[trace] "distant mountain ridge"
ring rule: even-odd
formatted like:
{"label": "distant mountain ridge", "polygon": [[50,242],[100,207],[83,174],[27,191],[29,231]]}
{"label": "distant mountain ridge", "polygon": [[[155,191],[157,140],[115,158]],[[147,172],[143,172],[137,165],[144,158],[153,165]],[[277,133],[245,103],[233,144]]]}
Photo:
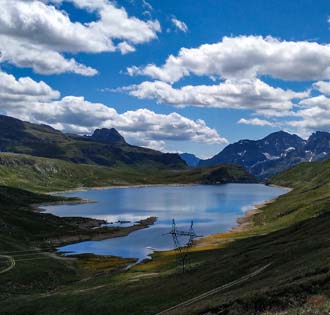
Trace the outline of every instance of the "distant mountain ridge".
{"label": "distant mountain ridge", "polygon": [[200,159],[201,158],[199,158],[193,154],[187,153],[181,153],[180,155],[181,159],[183,159],[186,163],[187,165],[191,167],[195,167],[199,165]]}
{"label": "distant mountain ridge", "polygon": [[240,165],[245,167],[251,174],[260,178],[268,178],[276,174],[302,162],[306,162],[319,161],[330,157],[330,133],[326,132],[316,132],[311,135],[307,141],[296,135],[287,133],[288,132],[280,131],[271,134],[260,140],[241,140],[226,147],[219,153],[210,159],[200,161],[199,165],[204,166],[227,163]]}
{"label": "distant mountain ridge", "polygon": [[255,177],[249,174],[242,166],[234,165],[221,165],[199,168],[187,168],[179,170],[174,170],[169,168],[157,169],[151,167],[142,169],[137,167],[109,167],[97,165],[85,164],[79,164],[61,160],[7,152],[5,153],[0,153],[0,185],[26,189],[31,191],[42,192],[59,191],[77,188],[88,187],[97,187],[157,184],[211,184],[234,183],[253,183],[257,181]]}
{"label": "distant mountain ridge", "polygon": [[25,154],[42,157],[51,158],[69,161],[76,163],[93,164],[107,166],[116,166],[127,165],[132,166],[166,168],[181,169],[186,167],[185,163],[178,154],[170,154],[127,144],[124,138],[114,128],[110,129],[96,129],[92,136],[81,136],[73,134],[66,134],[47,125],[39,125],[22,121],[18,119],[2,115],[0,115],[0,151]]}

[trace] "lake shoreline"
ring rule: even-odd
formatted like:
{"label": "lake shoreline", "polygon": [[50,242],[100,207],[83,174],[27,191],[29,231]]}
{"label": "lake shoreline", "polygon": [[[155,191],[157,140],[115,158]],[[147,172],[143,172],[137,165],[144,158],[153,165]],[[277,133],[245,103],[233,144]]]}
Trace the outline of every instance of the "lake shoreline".
{"label": "lake shoreline", "polygon": [[[104,227],[100,225],[104,224],[104,220],[95,219],[82,217],[76,217],[78,224],[84,224],[87,226],[86,230],[81,232],[74,235],[64,235],[61,237],[51,238],[46,241],[53,247],[61,247],[87,241],[98,241],[115,238],[121,237],[125,237],[134,232],[139,230],[148,228],[152,225],[157,221],[157,217],[151,216],[136,222],[132,225],[127,227],[119,227],[121,226],[113,227],[108,226]],[[79,222],[79,220],[82,221],[84,222]]]}
{"label": "lake shoreline", "polygon": [[192,186],[196,186],[201,185],[203,184],[193,183],[186,184],[182,183],[174,183],[172,184],[140,184],[124,185],[120,185],[100,186],[84,187],[80,187],[72,189],[60,191],[58,191],[48,192],[44,194],[51,195],[65,193],[82,192],[90,190],[103,190],[114,189],[118,188],[119,189],[138,188],[159,187],[177,187]]}
{"label": "lake shoreline", "polygon": [[249,210],[246,211],[243,216],[240,216],[236,221],[238,225],[234,226],[235,227],[230,228],[228,232],[244,232],[249,230],[253,225],[252,220],[253,216],[261,212],[263,208],[270,204],[274,203],[279,198],[277,197],[272,199],[271,199],[255,205]]}
{"label": "lake shoreline", "polygon": [[[160,187],[176,187],[195,186],[202,185],[197,183],[183,184],[175,183],[177,184],[147,184],[119,185],[87,187],[80,187],[73,189],[63,191],[51,192],[46,194],[56,194],[67,193],[82,192],[90,190],[97,190],[120,189],[137,188]],[[274,198],[255,205],[249,210],[247,210],[243,216],[238,217],[236,221],[238,225],[232,227],[224,233],[233,232],[239,232],[248,231],[252,226],[251,222],[254,215],[261,212],[261,209],[274,202],[279,198],[279,196]],[[40,208],[41,206],[54,205],[76,204],[93,203],[98,202],[93,200],[85,199],[78,199],[75,201],[62,201],[50,204],[43,204],[36,208],[36,210],[42,212],[46,210]],[[286,189],[288,194],[293,188],[272,184],[261,183],[264,185],[276,188]],[[222,233],[216,233],[205,236],[205,238],[213,235],[224,234]],[[126,235],[123,235],[123,237],[129,235],[131,232]],[[107,239],[106,237],[101,239]],[[117,237],[122,237],[120,236],[114,236]],[[225,183],[221,185],[225,185]]]}
{"label": "lake shoreline", "polygon": [[[236,221],[237,221],[238,225],[231,228],[228,232],[245,232],[249,230],[253,225],[252,220],[253,216],[263,211],[262,210],[262,209],[271,204],[277,201],[277,199],[281,196],[279,196],[268,200],[267,200],[261,203],[254,205],[251,209],[246,211],[243,216],[239,217]],[[271,185],[266,185],[268,186],[276,188],[286,189],[288,191],[284,194],[286,194],[293,190],[293,188],[270,184]]]}
{"label": "lake shoreline", "polygon": [[41,207],[45,207],[50,206],[71,205],[75,205],[91,203],[96,203],[97,201],[92,200],[88,199],[76,198],[77,199],[67,200],[62,200],[56,201],[44,202],[36,204],[31,204],[31,206],[34,212],[43,213],[47,211]]}
{"label": "lake shoreline", "polygon": [[229,242],[233,241],[238,238],[242,237],[242,233],[246,233],[248,236],[248,232],[253,228],[253,224],[252,219],[255,214],[262,212],[262,209],[271,204],[277,201],[280,196],[285,195],[293,190],[293,188],[270,184],[265,184],[263,185],[288,190],[283,194],[276,197],[254,205],[251,209],[246,211],[242,216],[238,217],[236,221],[237,225],[234,226],[223,232],[215,233],[206,236],[201,238],[196,241],[196,246],[200,250],[214,248],[219,248],[219,242],[223,244]]}
{"label": "lake shoreline", "polygon": [[294,188],[283,186],[282,186],[274,184],[266,184],[266,185],[271,187],[280,188],[288,190],[288,192],[292,191],[293,189]]}
{"label": "lake shoreline", "polygon": [[[221,232],[217,232],[207,235],[203,237],[197,241],[199,244],[200,240],[205,246],[205,240],[207,243],[207,238],[213,238],[219,235],[228,233],[233,232],[239,232],[243,230],[245,231],[249,226],[249,222],[252,216],[256,213],[260,211],[260,209],[272,202],[274,202],[278,197],[272,199],[264,201],[263,203],[254,205],[253,208],[246,212],[243,217],[238,217],[237,220],[238,226],[234,226],[234,222],[232,227],[228,227],[227,231]],[[102,190],[118,188],[134,188],[157,187],[177,187],[196,186],[199,184],[157,184],[153,185],[132,185],[118,186],[96,187],[88,188],[86,187],[79,189],[72,190],[73,193],[79,191],[86,191],[95,189],[98,190]],[[106,235],[102,236],[102,240],[109,239],[116,237],[125,237],[135,231],[131,231],[126,234],[110,235]],[[100,239],[95,238],[93,239],[76,239],[71,242],[68,238],[65,245],[69,245],[78,243],[90,240],[100,240]],[[110,255],[117,255],[114,253],[110,253]],[[271,186],[273,185],[269,185],[261,184],[267,186]],[[285,187],[278,187],[282,188],[288,189]],[[116,256],[121,257],[120,254]],[[278,186],[272,186],[277,188]],[[164,250],[165,253],[168,250]]]}
{"label": "lake shoreline", "polygon": [[[81,192],[92,190],[98,190],[119,189],[138,188],[161,187],[184,187],[205,185],[206,186],[217,186],[229,184],[265,184],[261,182],[246,182],[242,181],[244,182],[227,182],[215,184],[203,183],[177,183],[165,184],[167,183],[161,184],[148,184],[116,185],[102,186],[80,187],[75,188],[66,190],[47,192],[46,195],[51,195],[64,193]],[[269,185],[267,186],[271,186],[273,185]]]}
{"label": "lake shoreline", "polygon": [[72,225],[74,229],[79,229],[79,231],[70,235],[69,234],[58,237],[45,239],[46,243],[52,247],[57,251],[56,247],[60,247],[74,244],[86,241],[95,241],[127,236],[136,231],[147,228],[154,224],[158,218],[154,216],[150,216],[131,223],[133,225],[125,226],[104,226],[109,223],[105,220],[82,216],[59,216],[48,212],[42,207],[50,206],[75,205],[93,203],[97,203],[97,201],[88,199],[78,198],[65,198],[67,199],[30,204],[32,212],[43,214],[44,213],[61,219],[66,224]]}

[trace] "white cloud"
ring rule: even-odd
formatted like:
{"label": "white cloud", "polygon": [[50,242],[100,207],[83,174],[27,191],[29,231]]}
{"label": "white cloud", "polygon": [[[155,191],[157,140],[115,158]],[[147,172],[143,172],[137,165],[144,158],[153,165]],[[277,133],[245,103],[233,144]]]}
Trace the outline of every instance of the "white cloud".
{"label": "white cloud", "polygon": [[97,74],[97,70],[78,63],[73,58],[69,59],[63,57],[60,53],[26,42],[23,39],[18,45],[17,41],[9,37],[0,35],[0,62],[9,62],[19,67],[31,67],[36,72],[42,74],[57,74],[66,72],[70,72],[87,76],[92,76]]}
{"label": "white cloud", "polygon": [[37,82],[28,77],[23,77],[17,80],[14,76],[0,71],[0,101],[1,105],[0,110],[4,110],[9,104],[13,108],[17,106],[25,106],[28,110],[30,103],[41,102],[47,102],[57,98],[61,95],[59,92],[54,90],[48,85],[44,81]]}
{"label": "white cloud", "polygon": [[308,134],[314,131],[330,131],[330,98],[323,95],[319,96],[313,97],[303,100],[299,103],[300,107],[293,117],[293,120],[287,122],[288,125],[295,128],[301,134]]}
{"label": "white cloud", "polygon": [[[157,33],[161,30],[159,22],[155,20],[144,21],[134,17],[129,17],[125,9],[117,7],[107,0],[55,0],[51,1],[31,0],[2,0],[1,7],[2,11],[0,17],[0,49],[1,57],[0,62],[6,61],[20,67],[31,67],[38,73],[53,73],[72,72],[84,75],[96,75],[96,70],[81,64],[72,58],[68,60],[62,53],[76,53],[83,52],[92,53],[120,51],[126,53],[134,51],[135,45],[147,42],[157,37]],[[71,2],[80,9],[95,12],[98,18],[94,21],[87,23],[73,22],[65,11],[61,10],[60,6],[64,1]],[[117,45],[114,41],[120,41]]]}
{"label": "white cloud", "polygon": [[94,129],[103,127],[108,128],[113,127],[117,129],[132,143],[160,148],[164,148],[166,141],[190,141],[207,144],[224,144],[228,141],[221,137],[216,130],[208,127],[203,120],[192,120],[174,112],[169,114],[158,114],[147,109],[141,109],[119,113],[114,109],[103,104],[90,102],[81,97],[69,96],[59,99],[60,95],[59,92],[54,90],[44,82],[37,82],[29,78],[21,78],[16,80],[14,76],[8,74],[0,71],[0,93],[1,113],[32,122],[48,124],[58,129],[68,132],[74,132],[82,134],[90,134]]}
{"label": "white cloud", "polygon": [[274,123],[267,120],[256,118],[248,119],[242,118],[237,122],[240,124],[252,125],[259,126],[274,126]]}
{"label": "white cloud", "polygon": [[188,32],[188,27],[186,23],[182,21],[181,21],[174,16],[171,19],[172,24],[177,28],[175,29],[177,29],[185,33]]}
{"label": "white cloud", "polygon": [[278,117],[273,117],[272,121],[261,119],[257,117],[256,118],[248,119],[243,118],[238,121],[238,123],[251,125],[280,127],[294,133],[298,134],[302,137],[307,138],[312,133],[316,131],[330,131],[330,98],[323,95],[311,97],[302,100],[295,106],[295,110],[290,113],[285,119],[278,119]]}
{"label": "white cloud", "polygon": [[159,102],[179,106],[192,106],[239,109],[251,109],[265,115],[289,115],[293,105],[292,100],[308,97],[310,91],[302,92],[296,92],[279,88],[275,88],[258,79],[247,79],[245,80],[227,80],[222,83],[215,85],[199,85],[195,86],[189,85],[178,89],[174,88],[169,84],[161,81],[146,82],[136,85],[125,87],[119,90],[129,91],[130,94],[141,99],[155,99]]}
{"label": "white cloud", "polygon": [[284,41],[276,39],[270,36],[266,37],[258,36],[240,36],[236,37],[224,37],[220,42],[213,44],[204,44],[197,48],[181,48],[177,56],[171,55],[167,58],[165,64],[159,67],[153,64],[150,64],[144,67],[131,67],[127,70],[130,75],[145,75],[163,81],[172,83],[177,81],[186,76],[190,75],[219,77],[223,79],[235,79],[254,78],[260,76],[265,75],[284,80],[294,80],[298,81],[321,80],[330,79],[330,45],[323,45],[315,42],[299,41]]}
{"label": "white cloud", "polygon": [[329,81],[325,82],[327,81],[318,81],[313,84],[313,88],[326,95],[330,95],[330,83]]}
{"label": "white cloud", "polygon": [[124,41],[125,42],[122,42],[118,44],[118,48],[122,54],[128,54],[126,53],[134,52],[136,50],[135,47],[131,45]]}

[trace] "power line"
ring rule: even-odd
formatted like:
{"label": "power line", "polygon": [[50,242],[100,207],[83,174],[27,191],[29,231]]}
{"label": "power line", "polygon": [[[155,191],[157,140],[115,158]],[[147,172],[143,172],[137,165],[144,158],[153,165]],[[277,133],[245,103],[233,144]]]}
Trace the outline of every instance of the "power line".
{"label": "power line", "polygon": [[[184,273],[185,272],[188,258],[188,253],[193,244],[194,239],[202,236],[196,234],[193,228],[194,224],[192,220],[191,223],[189,231],[178,230],[176,226],[175,219],[172,219],[172,227],[170,232],[166,233],[172,235],[172,237],[174,244],[174,248],[176,252],[182,267],[182,272]],[[179,236],[189,236],[188,242],[184,245],[182,246],[179,239]]]}

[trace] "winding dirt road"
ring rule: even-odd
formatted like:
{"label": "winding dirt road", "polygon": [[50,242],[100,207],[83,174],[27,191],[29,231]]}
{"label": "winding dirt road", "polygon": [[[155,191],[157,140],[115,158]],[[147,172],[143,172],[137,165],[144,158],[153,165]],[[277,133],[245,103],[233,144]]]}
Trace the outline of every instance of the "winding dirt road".
{"label": "winding dirt road", "polygon": [[16,262],[31,260],[43,259],[50,258],[48,257],[39,257],[25,258],[28,256],[32,256],[42,254],[44,253],[39,250],[22,250],[20,251],[13,251],[0,254],[0,259],[6,260],[9,262],[8,266],[3,269],[0,268],[0,275],[10,271],[11,270],[16,267]]}
{"label": "winding dirt road", "polygon": [[[233,281],[211,290],[204,293],[198,296],[176,305],[160,312],[155,315],[164,315],[169,313],[177,309],[189,306],[199,301],[209,297],[220,292],[224,290],[232,287],[248,280],[260,274],[264,271],[269,267],[270,267],[271,263],[270,263],[258,269],[253,272],[238,279]],[[0,270],[0,275],[10,271],[14,268],[16,264],[15,260],[12,256],[6,255],[0,255],[0,258],[8,260],[9,266],[4,269]],[[22,259],[22,261],[25,260],[43,259],[46,257],[38,257],[40,258]]]}
{"label": "winding dirt road", "polygon": [[9,266],[4,269],[0,270],[0,274],[4,274],[4,273],[8,272],[14,268],[16,264],[15,260],[12,256],[4,255],[0,255],[0,258],[7,259],[9,263]]}

